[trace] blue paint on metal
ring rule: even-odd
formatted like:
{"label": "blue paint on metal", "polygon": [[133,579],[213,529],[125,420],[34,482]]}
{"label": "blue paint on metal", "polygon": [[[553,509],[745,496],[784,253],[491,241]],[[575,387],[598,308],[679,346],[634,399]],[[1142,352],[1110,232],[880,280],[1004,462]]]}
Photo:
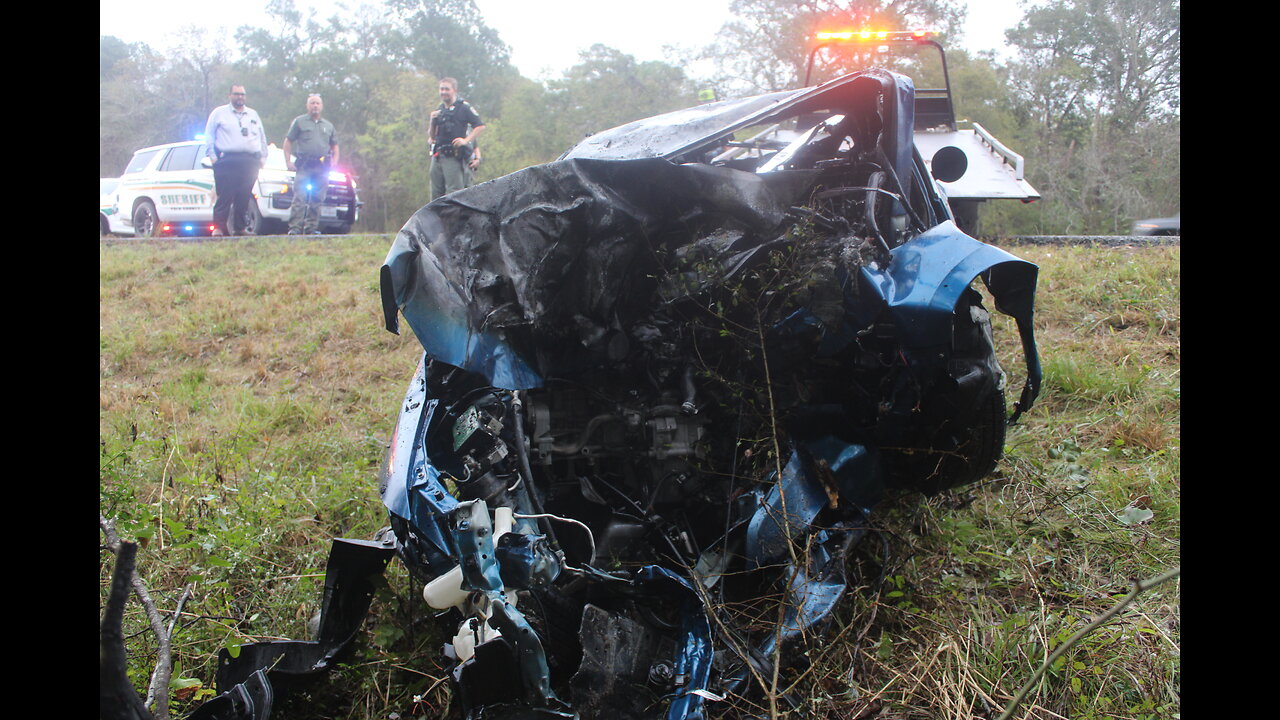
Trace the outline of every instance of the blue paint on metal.
{"label": "blue paint on metal", "polygon": [[918,347],[949,342],[951,319],[957,304],[965,290],[975,278],[995,266],[1005,263],[1030,264],[998,248],[981,242],[965,234],[951,221],[946,221],[894,249],[890,266],[886,269],[863,266],[862,273],[881,294],[896,319],[908,345]]}
{"label": "blue paint on metal", "polygon": [[423,304],[408,304],[401,310],[423,346],[432,356],[444,362],[484,376],[496,387],[519,390],[540,387],[543,383],[541,376],[529,367],[499,335],[489,331],[472,329],[463,321],[445,316]]}
{"label": "blue paint on metal", "polygon": [[826,463],[839,487],[840,502],[851,502],[862,512],[878,503],[883,493],[883,484],[876,456],[863,445],[847,442],[829,436],[801,444],[801,449],[792,453],[780,480],[776,480],[749,523],[746,538],[746,556],[753,565],[758,567],[777,562],[788,555],[787,544],[811,530],[814,519],[830,501],[822,483],[813,475],[812,463],[804,461],[804,455]]}
{"label": "blue paint on metal", "polygon": [[453,564],[453,547],[441,525],[447,514],[459,503],[445,488],[438,471],[426,456],[425,435],[440,401],[434,398],[428,398],[425,385],[425,358],[419,363],[401,407],[401,414],[393,435],[382,500],[391,513],[412,523],[420,536],[435,549],[434,557],[426,558],[437,571]]}
{"label": "blue paint on metal", "polygon": [[665,568],[651,565],[641,568],[635,577],[637,585],[664,584],[669,588],[668,594],[683,596],[680,645],[674,665],[677,677],[685,677],[685,683],[678,688],[668,708],[666,720],[702,720],[704,696],[699,693],[707,691],[714,654],[711,638],[710,624],[702,600],[686,579]]}
{"label": "blue paint on metal", "polygon": [[[950,219],[892,250],[892,261],[887,269],[869,266],[861,267],[864,284],[881,295],[900,328],[905,346],[918,349],[947,343],[955,306],[974,279],[981,276],[994,298],[996,309],[1016,319],[1027,369],[1027,377],[1011,422],[1031,407],[1038,395],[1043,373],[1034,336],[1033,318],[1038,267],[1001,249],[981,242],[963,233]],[[867,321],[866,311],[858,312],[855,302],[854,317]]]}
{"label": "blue paint on metal", "polygon": [[884,488],[878,457],[872,450],[860,444],[845,442],[831,436],[806,443],[804,447],[818,459],[825,460],[839,486],[841,503],[850,502],[865,514],[883,499]]}
{"label": "blue paint on metal", "polygon": [[709,622],[699,606],[698,611],[686,611],[682,619],[681,634],[682,642],[675,663],[675,674],[686,677],[686,684],[671,702],[666,716],[668,720],[700,720],[704,717],[702,696],[695,691],[705,691],[709,683],[713,654]]}
{"label": "blue paint on metal", "polygon": [[[778,641],[786,642],[800,636],[807,630],[827,618],[845,592],[847,585],[843,572],[831,566],[833,560],[825,548],[818,545],[807,566],[788,566],[787,572],[790,577],[787,591],[786,612],[779,632],[768,637],[758,651],[765,656],[772,655]],[[821,569],[813,573],[814,566]]]}
{"label": "blue paint on metal", "polygon": [[515,649],[526,696],[533,706],[550,710],[552,717],[577,718],[576,714],[568,713],[569,705],[558,698],[551,687],[549,670],[541,640],[536,632],[515,605],[508,602],[500,591],[486,592],[494,612],[488,624],[498,629]]}
{"label": "blue paint on metal", "polygon": [[817,514],[828,502],[826,495],[819,483],[809,474],[798,452],[793,452],[779,479],[774,472],[774,482],[766,498],[754,514],[748,526],[745,549],[748,560],[755,567],[771,564],[787,556],[789,542],[808,530]]}
{"label": "blue paint on metal", "polygon": [[451,516],[451,531],[458,550],[458,557],[463,573],[463,587],[488,593],[500,593],[505,589],[494,547],[492,522],[487,506],[482,499],[458,503]]}
{"label": "blue paint on metal", "polygon": [[[859,328],[850,323],[852,316],[847,310],[838,322],[825,321],[817,316],[807,307],[800,307],[771,328],[770,339],[772,344],[784,347],[788,344],[793,344],[807,336],[817,338],[817,345],[815,352],[818,357],[833,357],[856,339],[856,332]],[[847,300],[852,295],[849,277],[841,270],[837,270],[841,286]]]}
{"label": "blue paint on metal", "polygon": [[498,629],[515,650],[527,699],[537,707],[549,707],[557,711],[567,707],[551,689],[549,668],[539,636],[516,606],[507,601],[503,579],[494,544],[492,520],[486,503],[481,499],[459,503],[451,516],[451,528],[463,573],[462,587],[480,591],[488,598],[492,614],[488,624]]}
{"label": "blue paint on metal", "polygon": [[428,206],[414,216],[422,219],[425,237],[410,233],[408,225],[398,233],[381,269],[380,282],[385,324],[388,330],[399,333],[398,312],[402,313],[428,354],[446,363],[488,377],[494,386],[509,389],[530,389],[543,385],[543,378],[521,359],[498,332],[475,328],[466,313],[471,303],[464,290],[447,279],[438,258],[424,250],[432,237],[443,236],[443,227],[438,219],[427,212]]}
{"label": "blue paint on metal", "polygon": [[496,554],[505,586],[509,588],[524,589],[552,584],[559,575],[563,567],[548,546],[545,535],[510,532],[500,538],[495,548]]}
{"label": "blue paint on metal", "polygon": [[[914,135],[914,83],[910,77],[891,72],[886,72],[893,83],[893,88],[884,90],[886,101],[891,97],[897,102],[891,104],[886,102],[884,123],[887,127],[893,127],[892,138],[885,143],[886,151],[892,159],[894,172],[901,183],[909,184],[913,165]],[[899,201],[895,200],[895,213],[906,212]]]}

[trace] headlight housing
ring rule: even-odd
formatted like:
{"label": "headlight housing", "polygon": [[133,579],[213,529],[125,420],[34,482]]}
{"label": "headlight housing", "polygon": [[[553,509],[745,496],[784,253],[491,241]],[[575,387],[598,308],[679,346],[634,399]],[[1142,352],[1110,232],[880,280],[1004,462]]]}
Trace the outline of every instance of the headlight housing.
{"label": "headlight housing", "polygon": [[289,193],[289,184],[285,182],[260,182],[260,189],[261,195],[266,196],[280,195]]}

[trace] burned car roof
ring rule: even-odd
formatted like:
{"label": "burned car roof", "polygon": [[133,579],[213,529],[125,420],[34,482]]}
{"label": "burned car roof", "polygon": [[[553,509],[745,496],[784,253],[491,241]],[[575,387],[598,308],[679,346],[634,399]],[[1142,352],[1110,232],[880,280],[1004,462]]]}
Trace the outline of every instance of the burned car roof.
{"label": "burned car roof", "polygon": [[[1016,318],[1027,369],[1012,417],[1032,407],[1041,376],[1032,325],[1037,267],[961,233],[912,141],[912,84],[905,76],[872,69],[809,89],[712,104],[636,122],[594,135],[557,160],[447,195],[420,209],[398,233],[380,272],[385,327],[397,332],[401,313],[425,350],[399,413],[379,482],[396,551],[454,632],[446,648],[459,705],[467,717],[702,718],[712,704],[759,692],[754,679],[802,661],[805,638],[818,637],[848,587],[845,561],[872,528],[874,508],[891,491],[935,492],[973,481],[992,471],[1002,451],[1006,421],[1006,383],[983,295],[971,285],[981,277],[998,309]],[[735,137],[738,131],[786,124],[785,140]]]}

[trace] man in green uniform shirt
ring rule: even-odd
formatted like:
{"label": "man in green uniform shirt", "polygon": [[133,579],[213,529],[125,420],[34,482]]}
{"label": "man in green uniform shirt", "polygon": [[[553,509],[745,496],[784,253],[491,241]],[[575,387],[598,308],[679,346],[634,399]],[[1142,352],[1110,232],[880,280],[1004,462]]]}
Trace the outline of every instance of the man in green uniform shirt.
{"label": "man in green uniform shirt", "polygon": [[339,161],[339,147],[335,125],[321,117],[323,102],[319,95],[313,94],[307,98],[307,113],[294,119],[284,142],[283,150],[288,168],[295,172],[294,192],[290,215],[290,234],[320,234],[319,226],[320,212],[327,194],[329,170]]}

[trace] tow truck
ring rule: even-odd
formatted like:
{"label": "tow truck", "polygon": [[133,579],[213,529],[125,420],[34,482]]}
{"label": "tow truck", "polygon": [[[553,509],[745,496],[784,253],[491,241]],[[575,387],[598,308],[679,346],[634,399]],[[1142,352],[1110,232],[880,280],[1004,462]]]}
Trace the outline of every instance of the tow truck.
{"label": "tow truck", "polygon": [[[958,226],[971,236],[978,234],[978,208],[988,200],[1016,200],[1026,203],[1037,201],[1041,194],[1025,179],[1025,160],[977,122],[957,121],[944,48],[931,30],[888,31],[866,30],[842,30],[816,32],[808,58],[803,87],[810,87],[815,62],[823,51],[830,51],[862,68],[879,66],[911,76],[916,83],[914,107],[913,140],[949,202]],[[764,127],[743,142],[735,142],[718,160],[728,161],[762,150],[783,148],[795,140],[799,132],[780,126]]]}

